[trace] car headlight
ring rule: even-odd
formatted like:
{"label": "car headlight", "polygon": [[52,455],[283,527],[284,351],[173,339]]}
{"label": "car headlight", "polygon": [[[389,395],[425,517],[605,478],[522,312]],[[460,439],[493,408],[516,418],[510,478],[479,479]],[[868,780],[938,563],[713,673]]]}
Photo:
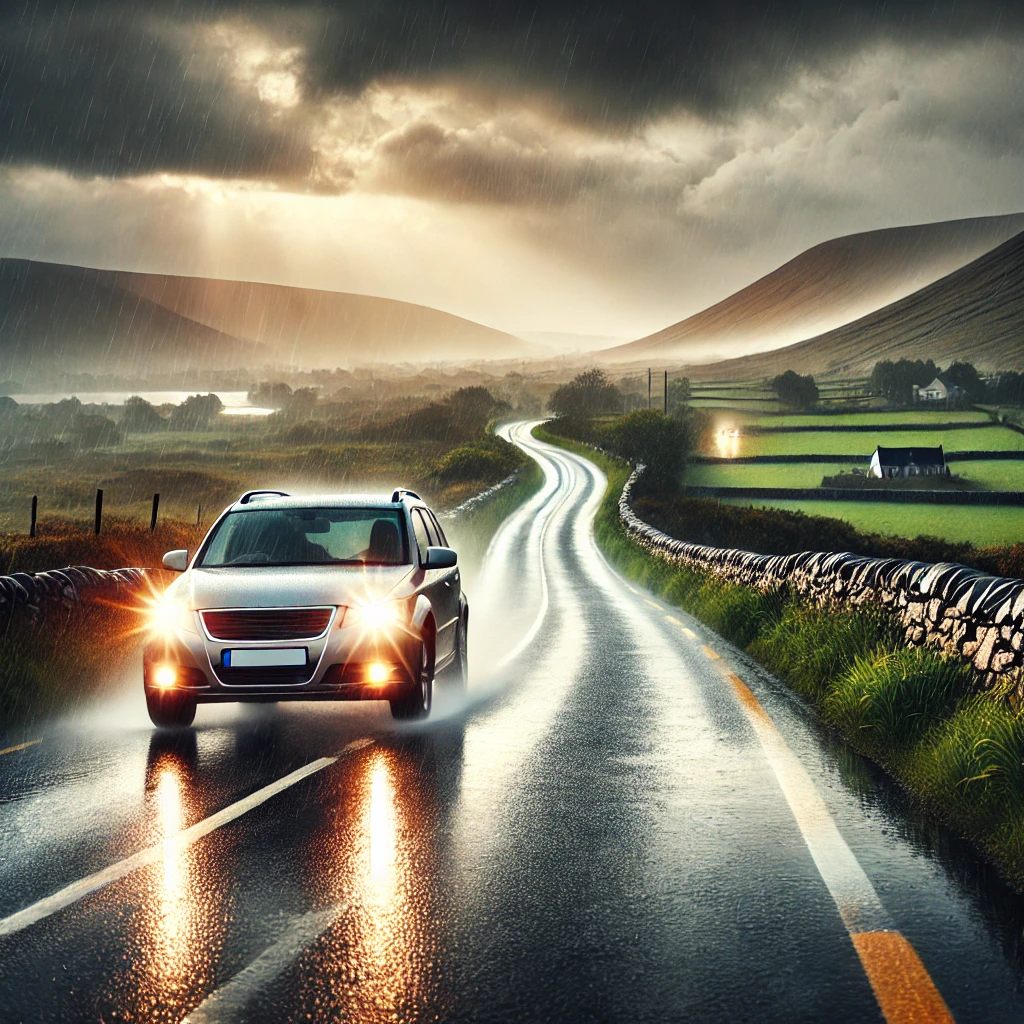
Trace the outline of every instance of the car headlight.
{"label": "car headlight", "polygon": [[150,631],[160,636],[169,637],[178,629],[192,633],[196,632],[194,620],[194,613],[182,605],[170,599],[159,597],[149,604],[147,625]]}
{"label": "car headlight", "polygon": [[353,623],[371,631],[386,632],[403,621],[404,617],[402,603],[393,601],[381,601],[377,602],[369,602],[353,607]]}

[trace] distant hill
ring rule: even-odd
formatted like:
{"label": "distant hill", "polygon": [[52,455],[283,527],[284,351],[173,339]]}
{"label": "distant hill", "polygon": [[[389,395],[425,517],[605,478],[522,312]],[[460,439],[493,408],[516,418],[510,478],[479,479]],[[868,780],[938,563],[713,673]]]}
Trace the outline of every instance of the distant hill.
{"label": "distant hill", "polygon": [[434,309],[391,299],[257,283],[110,271],[7,258],[0,260],[0,379],[55,365],[70,371],[107,372],[139,377],[146,373],[261,366],[268,363],[293,363],[306,366],[346,366],[384,362],[426,363],[451,360],[516,358],[530,355],[533,348],[513,336]]}
{"label": "distant hill", "polygon": [[264,363],[268,354],[261,346],[235,338],[96,278],[95,272],[82,268],[15,259],[0,259],[0,378],[16,376],[33,369],[49,369],[58,364],[69,372],[102,370],[134,377],[153,370],[176,371],[199,365],[215,369]]}
{"label": "distant hill", "polygon": [[1024,230],[1024,213],[878,230],[841,237],[817,245],[733,295],[703,311],[648,337],[601,352],[600,358],[618,361],[673,360],[693,362],[778,348],[839,327],[917,291],[966,264]]}
{"label": "distant hill", "polygon": [[786,348],[692,368],[701,379],[735,379],[773,375],[787,369],[823,376],[866,376],[878,360],[902,358],[933,359],[941,365],[961,359],[972,361],[980,370],[1024,369],[1024,231],[974,261],[905,298],[842,327]]}
{"label": "distant hill", "polygon": [[313,366],[343,366],[373,362],[404,362],[417,363],[473,359],[512,359],[532,354],[532,347],[511,335],[429,307],[391,299],[355,294],[249,282],[136,273],[96,272],[99,281],[137,295],[189,319],[238,338],[262,344],[284,362]]}

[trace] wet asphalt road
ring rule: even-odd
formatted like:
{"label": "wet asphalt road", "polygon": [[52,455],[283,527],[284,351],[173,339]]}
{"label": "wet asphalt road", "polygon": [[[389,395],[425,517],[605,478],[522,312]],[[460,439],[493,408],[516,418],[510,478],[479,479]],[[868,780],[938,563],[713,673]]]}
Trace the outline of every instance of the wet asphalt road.
{"label": "wet asphalt road", "polygon": [[[922,815],[874,770],[829,738],[797,700],[700,625],[627,586],[598,556],[589,528],[604,482],[589,462],[539,444],[514,429],[547,474],[543,491],[502,526],[472,587],[471,682],[467,699],[442,688],[430,723],[397,728],[384,705],[286,705],[260,709],[200,708],[195,729],[177,737],[150,729],[137,682],[125,680],[124,696],[36,732],[0,737],[0,749],[38,738],[42,742],[0,756],[0,918],[31,908],[32,920],[0,936],[0,1021],[471,1021],[881,1021],[881,1013],[846,927],[745,708],[723,675],[730,667],[747,683],[807,775],[893,924],[911,942],[957,1021],[1024,1021],[1023,906],[960,844]],[[92,881],[54,906],[39,902],[90,876]]]}

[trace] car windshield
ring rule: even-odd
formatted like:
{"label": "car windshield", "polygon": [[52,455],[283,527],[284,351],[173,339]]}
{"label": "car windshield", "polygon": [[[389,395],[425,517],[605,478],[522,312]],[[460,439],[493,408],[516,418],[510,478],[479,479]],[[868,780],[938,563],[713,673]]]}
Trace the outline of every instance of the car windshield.
{"label": "car windshield", "polygon": [[409,563],[403,518],[399,510],[365,508],[317,509],[260,509],[232,512],[223,518],[206,544],[197,564],[203,567],[282,566],[336,564],[400,565]]}

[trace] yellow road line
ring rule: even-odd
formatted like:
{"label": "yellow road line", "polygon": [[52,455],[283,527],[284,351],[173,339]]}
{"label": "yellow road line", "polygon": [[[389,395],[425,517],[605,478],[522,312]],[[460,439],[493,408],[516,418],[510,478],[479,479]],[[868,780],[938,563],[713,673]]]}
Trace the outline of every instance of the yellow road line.
{"label": "yellow road line", "polygon": [[[913,946],[894,926],[874,888],[842,836],[808,774],[752,691],[734,672],[724,672],[755,731],[820,874],[834,900],[887,1024],[954,1024],[953,1017]],[[716,661],[722,658],[707,645],[702,649]]]}
{"label": "yellow road line", "polygon": [[0,751],[0,756],[20,751],[29,748],[43,741],[40,739],[35,739],[37,740],[30,741],[17,745],[9,747]]}
{"label": "yellow road line", "polygon": [[656,609],[662,612],[662,606],[655,602],[646,598],[642,599],[651,607]]}
{"label": "yellow road line", "polygon": [[690,629],[684,626],[681,631],[690,639],[693,640],[698,640],[697,634]]}
{"label": "yellow road line", "polygon": [[711,659],[716,661],[720,661],[721,659],[720,655],[710,647],[707,645],[703,645],[702,649],[707,656]]}
{"label": "yellow road line", "polygon": [[897,931],[855,933],[850,936],[886,1021],[892,1024],[915,1024],[920,1021],[929,1024],[952,1024],[954,1019],[915,950],[905,937]]}

